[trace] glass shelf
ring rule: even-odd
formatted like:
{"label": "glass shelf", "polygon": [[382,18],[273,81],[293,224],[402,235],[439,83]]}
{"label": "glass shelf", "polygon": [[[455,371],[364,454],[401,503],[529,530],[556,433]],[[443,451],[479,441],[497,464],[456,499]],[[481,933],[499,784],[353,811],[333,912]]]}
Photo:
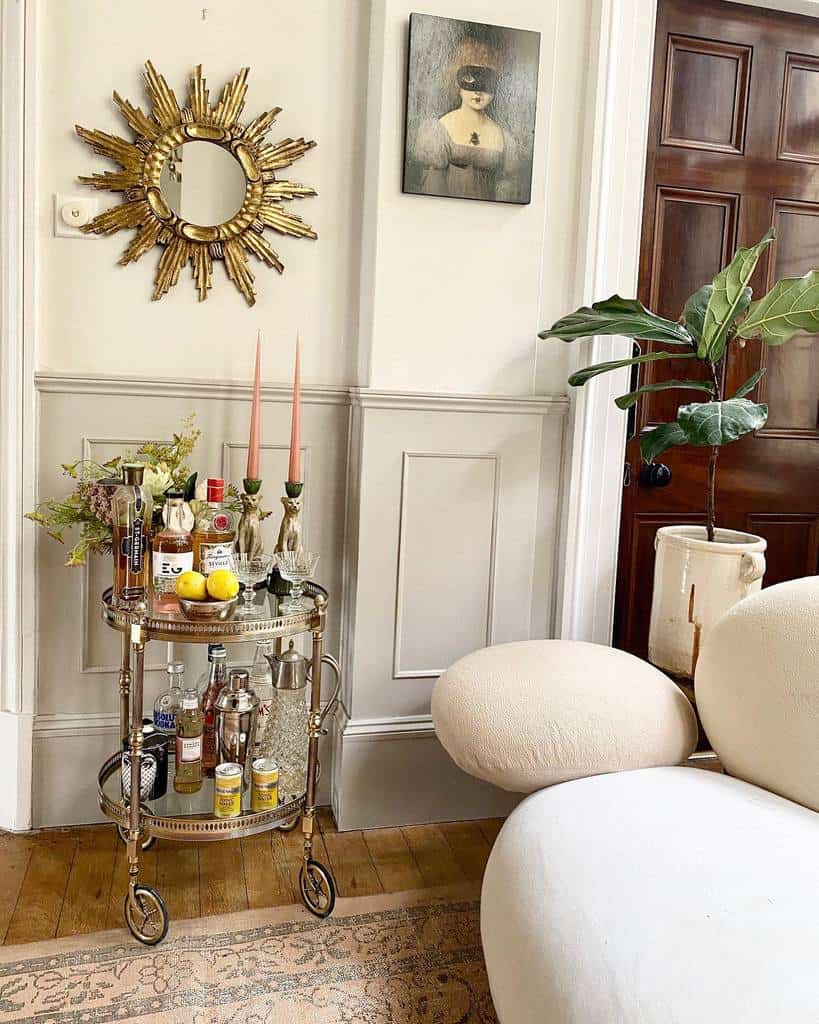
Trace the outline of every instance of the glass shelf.
{"label": "glass shelf", "polygon": [[[175,763],[171,756],[168,771],[168,790],[162,797],[141,802],[141,824],[147,834],[180,840],[230,839],[242,835],[248,835],[290,822],[303,808],[304,794],[281,794],[278,807],[261,812],[253,812],[251,808],[251,788],[249,783],[242,793],[242,813],[234,818],[216,818],[213,813],[214,778],[204,778],[201,789],[195,793],[177,793],[173,786]],[[129,823],[129,808],[123,798],[121,784],[121,754],[118,752],[108,759],[100,770],[98,784],[100,807],[106,815],[127,828]]]}

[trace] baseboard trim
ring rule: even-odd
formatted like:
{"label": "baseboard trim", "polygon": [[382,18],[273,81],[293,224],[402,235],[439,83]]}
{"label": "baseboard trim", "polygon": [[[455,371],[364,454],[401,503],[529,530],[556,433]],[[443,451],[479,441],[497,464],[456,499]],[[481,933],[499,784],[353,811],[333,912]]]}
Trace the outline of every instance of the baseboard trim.
{"label": "baseboard trim", "polygon": [[521,795],[508,793],[464,773],[453,763],[435,735],[431,715],[339,720],[335,754],[336,759],[333,783],[333,807],[340,830],[351,830],[505,816],[518,804]]}
{"label": "baseboard trim", "polygon": [[0,829],[11,831],[26,831],[32,827],[31,787],[33,715],[0,711],[0,769],[3,779],[0,789]]}

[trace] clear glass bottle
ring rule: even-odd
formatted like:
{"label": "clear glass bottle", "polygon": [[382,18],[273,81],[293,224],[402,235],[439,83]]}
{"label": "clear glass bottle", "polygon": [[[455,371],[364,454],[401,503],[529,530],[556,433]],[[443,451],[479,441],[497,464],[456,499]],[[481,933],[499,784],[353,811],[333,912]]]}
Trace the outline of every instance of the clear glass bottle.
{"label": "clear glass bottle", "polygon": [[123,482],[114,493],[112,501],[114,580],[113,596],[115,603],[127,604],[144,600],[148,592],[150,570],[149,541],[153,507],[152,495],[143,484],[144,464],[136,463],[123,466]]}
{"label": "clear glass bottle", "polygon": [[208,670],[200,680],[201,694],[201,706],[203,714],[203,733],[202,764],[204,776],[212,777],[218,762],[218,753],[215,729],[215,703],[228,678],[227,650],[222,644],[208,645]]}
{"label": "clear glass bottle", "polygon": [[219,569],[232,569],[236,534],[236,516],[225,502],[225,481],[220,478],[208,478],[207,483],[207,502],[199,509],[193,533],[194,568],[205,576]]}
{"label": "clear glass bottle", "polygon": [[153,711],[153,722],[156,730],[166,735],[175,735],[177,718],[181,707],[181,701],[184,678],[184,665],[181,661],[169,662],[167,666],[168,682],[168,688],[156,698]]}
{"label": "clear glass bottle", "polygon": [[202,785],[202,762],[203,714],[200,707],[198,694],[195,689],[186,689],[182,694],[180,713],[177,717],[174,789],[181,793],[194,793],[200,790]]}
{"label": "clear glass bottle", "polygon": [[182,492],[168,490],[166,494],[166,501],[163,517],[166,525],[154,538],[152,556],[152,571],[155,606],[172,608],[177,605],[176,594],[176,580],[180,575],[193,569],[193,544],[191,532],[185,527],[185,505]]}
{"label": "clear glass bottle", "polygon": [[274,653],[272,639],[257,640],[255,653],[250,672],[250,687],[259,699],[258,716],[255,737],[254,749],[252,753],[253,758],[268,756],[265,752],[265,741],[273,696],[272,670],[267,656]]}

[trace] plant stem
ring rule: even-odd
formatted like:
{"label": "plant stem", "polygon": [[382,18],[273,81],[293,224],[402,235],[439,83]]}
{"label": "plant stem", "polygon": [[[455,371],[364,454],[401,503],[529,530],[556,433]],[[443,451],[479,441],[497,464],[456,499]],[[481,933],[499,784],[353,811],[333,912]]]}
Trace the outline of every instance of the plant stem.
{"label": "plant stem", "polygon": [[[716,511],[716,472],[719,446],[711,446],[708,465],[706,501],[706,518],[707,540],[712,543],[715,539]],[[714,401],[722,401],[722,392],[720,376],[717,367],[714,363],[710,363],[710,367],[714,386]]]}

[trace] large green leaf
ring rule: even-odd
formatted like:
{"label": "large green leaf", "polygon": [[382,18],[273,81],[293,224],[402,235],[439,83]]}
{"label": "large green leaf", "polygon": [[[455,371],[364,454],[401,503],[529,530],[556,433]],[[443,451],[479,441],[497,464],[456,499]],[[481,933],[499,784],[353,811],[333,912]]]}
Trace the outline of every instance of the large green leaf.
{"label": "large green leaf", "polygon": [[556,337],[568,342],[581,338],[605,335],[622,336],[637,339],[661,341],[665,343],[694,347],[693,339],[685,327],[652,313],[636,300],[628,300],[615,295],[608,299],[594,304],[590,307],[583,307],[557,321],[552,327],[539,333],[540,338]]}
{"label": "large green leaf", "polygon": [[569,377],[568,382],[570,386],[575,387],[583,386],[587,381],[601,374],[613,371],[623,367],[661,360],[675,359],[696,358],[695,352],[678,353],[663,351],[653,351],[638,356],[620,360],[609,361],[587,367],[576,372]]}
{"label": "large green leaf", "polygon": [[692,403],[679,408],[677,420],[689,443],[696,446],[718,446],[734,441],[745,434],[762,427],[767,420],[768,406],[754,403],[744,398],[734,398],[725,401],[704,403]]}
{"label": "large green leaf", "polygon": [[634,405],[643,394],[673,389],[690,389],[714,393],[714,385],[707,381],[685,380],[671,380],[643,385],[637,389],[615,399],[615,404],[621,409],[627,409]]}
{"label": "large green leaf", "polygon": [[762,253],[773,242],[775,231],[771,228],[755,246],[738,249],[730,264],[715,277],[713,282],[714,288],[707,306],[701,340],[698,347],[699,358],[707,358],[714,362],[719,361],[724,353],[729,332],[736,319],[750,304],[751,296],[748,285]]}
{"label": "large green leaf", "polygon": [[698,343],[701,341],[707,307],[714,289],[714,284],[706,284],[688,298],[684,306],[683,319],[686,327]]}
{"label": "large green leaf", "polygon": [[751,305],[746,318],[738,329],[739,336],[745,338],[759,337],[764,342],[770,345],[782,345],[798,333],[819,333],[819,271],[812,270],[802,278],[784,279],[776,283],[766,295]]}
{"label": "large green leaf", "polygon": [[765,366],[751,375],[732,397],[735,398],[741,398],[751,393],[766,371]]}
{"label": "large green leaf", "polygon": [[688,443],[688,439],[685,433],[677,422],[672,422],[660,425],[641,434],[639,443],[642,456],[645,462],[650,463],[669,448]]}

